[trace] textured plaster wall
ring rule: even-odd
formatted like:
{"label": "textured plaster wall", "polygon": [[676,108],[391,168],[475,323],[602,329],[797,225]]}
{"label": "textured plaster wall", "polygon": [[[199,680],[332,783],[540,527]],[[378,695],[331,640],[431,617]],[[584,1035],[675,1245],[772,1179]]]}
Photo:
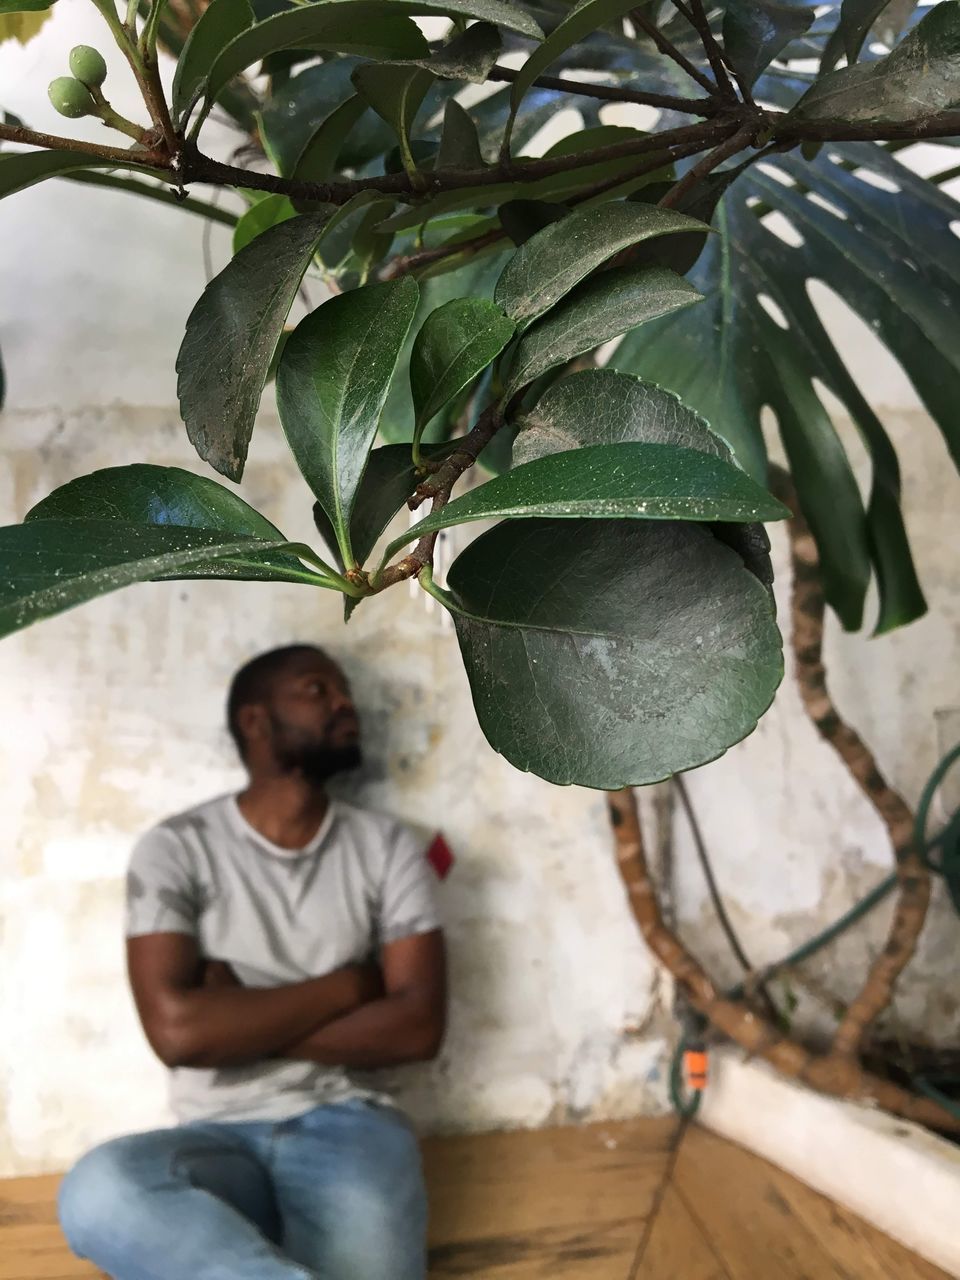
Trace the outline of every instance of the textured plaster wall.
{"label": "textured plaster wall", "polygon": [[[442,891],[454,965],[451,1031],[440,1062],[395,1075],[401,1095],[427,1128],[482,1128],[660,1109],[669,1023],[658,978],[632,927],[611,860],[604,804],[590,791],[557,788],[514,771],[487,747],[475,724],[453,634],[402,588],[363,606],[345,631],[337,599],[297,586],[173,583],[138,586],[43,624],[0,644],[4,731],[0,735],[0,1029],[0,1175],[60,1168],[93,1140],[166,1120],[162,1073],[143,1041],[125,988],[120,934],[121,876],[131,841],[146,824],[243,780],[220,724],[225,683],[238,663],[262,648],[297,637],[318,640],[340,655],[358,691],[370,756],[358,793],[363,802],[445,829],[459,860]],[[0,419],[0,522],[15,520],[50,488],[98,467],[139,459],[200,469],[176,416],[173,362],[184,320],[204,281],[201,225],[160,207],[120,202],[114,194],[58,182],[0,204],[0,341],[9,374],[8,407]],[[771,960],[843,909],[886,871],[890,858],[882,828],[805,721],[789,680],[755,736],[688,780],[733,916],[757,962]],[[835,306],[831,322],[887,413],[904,461],[908,520],[932,606],[931,617],[892,637],[874,641],[830,633],[828,648],[837,702],[873,743],[890,778],[913,800],[937,756],[934,710],[960,704],[960,587],[954,528],[960,488],[937,436],[897,370]],[[939,1039],[958,1027],[950,973],[960,930],[939,894],[920,955],[895,1010],[901,1025]],[[58,122],[29,80],[36,66],[62,63],[79,38],[105,44],[83,5],[61,6],[42,38],[24,51],[0,48],[3,105],[44,129]],[[310,536],[309,505],[268,408],[254,438],[243,494],[293,536]],[[677,893],[682,930],[722,977],[735,975],[708,909],[684,825],[677,821]],[[842,997],[883,935],[881,912],[868,930],[834,950],[812,970],[819,986]],[[799,990],[803,1017],[827,1028],[821,1006]],[[209,252],[216,267],[227,259],[227,243],[215,227]],[[777,542],[782,595],[785,548]]]}

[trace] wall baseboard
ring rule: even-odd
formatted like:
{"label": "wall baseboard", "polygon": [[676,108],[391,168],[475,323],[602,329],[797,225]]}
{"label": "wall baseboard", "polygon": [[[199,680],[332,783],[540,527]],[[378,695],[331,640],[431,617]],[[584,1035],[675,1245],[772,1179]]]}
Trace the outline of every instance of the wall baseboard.
{"label": "wall baseboard", "polygon": [[960,1278],[960,1146],[933,1135],[917,1125],[873,1109],[823,1096],[777,1075],[763,1063],[746,1061],[732,1049],[711,1052],[711,1078],[698,1119],[707,1127],[753,1151],[859,1215],[951,1275]]}

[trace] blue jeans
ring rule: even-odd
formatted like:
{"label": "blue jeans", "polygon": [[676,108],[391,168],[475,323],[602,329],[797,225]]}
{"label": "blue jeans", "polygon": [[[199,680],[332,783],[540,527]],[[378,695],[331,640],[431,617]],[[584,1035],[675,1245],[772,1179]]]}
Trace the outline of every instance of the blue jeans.
{"label": "blue jeans", "polygon": [[417,1139],[400,1112],[373,1102],[351,1099],[280,1122],[191,1122],[180,1127],[120,1137],[97,1147],[81,1158],[62,1182],[59,1197],[60,1222],[71,1249],[118,1280],[425,1280],[426,1201]]}

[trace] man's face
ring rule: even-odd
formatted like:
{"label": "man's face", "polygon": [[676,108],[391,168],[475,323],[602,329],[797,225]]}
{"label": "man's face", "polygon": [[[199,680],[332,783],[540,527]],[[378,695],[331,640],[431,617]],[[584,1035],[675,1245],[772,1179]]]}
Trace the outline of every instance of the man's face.
{"label": "man's face", "polygon": [[362,761],[359,739],[359,723],[348,684],[342,672],[332,662],[321,655],[306,653],[295,658],[283,673],[275,678],[267,710],[271,731],[271,744],[276,762],[286,771],[300,770],[308,780],[321,783],[333,774],[359,766]]}

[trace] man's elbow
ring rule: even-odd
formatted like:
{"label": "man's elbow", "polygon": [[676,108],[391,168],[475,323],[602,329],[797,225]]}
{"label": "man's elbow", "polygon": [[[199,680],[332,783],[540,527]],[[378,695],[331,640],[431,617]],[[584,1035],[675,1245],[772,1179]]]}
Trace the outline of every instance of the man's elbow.
{"label": "man's elbow", "polygon": [[209,1065],[204,1060],[204,1048],[196,1034],[197,1026],[178,1002],[158,1012],[144,1027],[149,1044],[163,1065],[170,1069]]}
{"label": "man's elbow", "polygon": [[433,1060],[438,1056],[444,1040],[446,1028],[446,1018],[442,1015],[432,1015],[421,1020],[416,1029],[411,1047],[410,1061],[424,1062]]}

